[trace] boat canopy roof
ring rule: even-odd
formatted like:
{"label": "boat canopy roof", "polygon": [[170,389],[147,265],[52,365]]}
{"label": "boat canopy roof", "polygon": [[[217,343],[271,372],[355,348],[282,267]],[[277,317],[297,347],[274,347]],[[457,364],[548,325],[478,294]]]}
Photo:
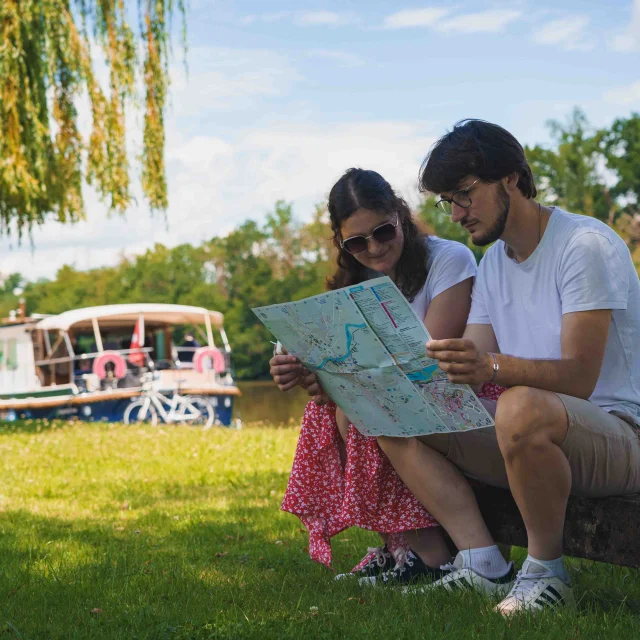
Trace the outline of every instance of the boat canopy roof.
{"label": "boat canopy roof", "polygon": [[117,325],[126,322],[134,323],[141,314],[147,322],[155,322],[171,324],[197,324],[206,323],[206,317],[209,317],[212,327],[222,328],[223,316],[220,312],[205,309],[201,307],[182,305],[146,303],[124,304],[97,306],[71,310],[58,315],[47,317],[29,328],[43,330],[59,330],[68,331],[71,327],[78,328],[90,328],[94,319],[98,320],[101,326]]}

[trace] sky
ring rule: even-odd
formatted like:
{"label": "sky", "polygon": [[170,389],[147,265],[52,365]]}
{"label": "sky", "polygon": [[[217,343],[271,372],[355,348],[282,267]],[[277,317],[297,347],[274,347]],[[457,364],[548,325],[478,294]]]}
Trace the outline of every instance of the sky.
{"label": "sky", "polygon": [[[174,40],[166,144],[169,207],[166,216],[149,213],[139,186],[139,165],[132,161],[135,204],[123,216],[111,215],[90,188],[85,189],[86,220],[71,226],[49,221],[20,242],[14,237],[0,238],[0,274],[19,272],[29,279],[52,278],[64,263],[82,270],[112,264],[161,243],[170,246],[187,242],[194,244],[227,233],[248,219],[263,221],[278,199],[292,203],[296,218],[307,221],[341,174],[352,165],[379,171],[410,203],[419,200],[416,186],[419,165],[433,143],[458,120],[473,116],[503,125],[524,144],[550,144],[547,121],[567,119],[575,106],[582,108],[594,126],[605,126],[640,109],[640,0],[464,0],[449,2],[334,0],[188,0],[186,69],[179,39]],[[140,113],[128,118],[131,158],[141,153]]]}

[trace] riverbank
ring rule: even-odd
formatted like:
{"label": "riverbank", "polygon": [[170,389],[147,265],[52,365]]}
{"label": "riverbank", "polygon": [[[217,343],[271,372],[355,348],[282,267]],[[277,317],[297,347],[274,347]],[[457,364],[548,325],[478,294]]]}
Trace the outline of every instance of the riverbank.
{"label": "riverbank", "polygon": [[234,417],[242,419],[244,423],[268,422],[274,424],[300,424],[304,410],[309,398],[306,392],[298,387],[285,393],[281,392],[272,380],[262,380],[258,381],[242,381],[237,384],[243,396],[234,399]]}

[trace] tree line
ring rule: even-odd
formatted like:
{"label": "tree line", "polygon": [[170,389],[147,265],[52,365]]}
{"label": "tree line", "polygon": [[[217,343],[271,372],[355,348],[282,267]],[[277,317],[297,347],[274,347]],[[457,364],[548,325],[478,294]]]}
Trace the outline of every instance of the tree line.
{"label": "tree line", "polygon": [[[235,369],[239,378],[252,379],[267,376],[271,349],[269,333],[251,312],[251,307],[298,299],[323,292],[335,258],[325,205],[317,206],[309,222],[302,223],[294,217],[290,204],[279,200],[262,225],[250,219],[224,237],[215,237],[197,246],[185,244],[171,248],[158,244],[141,255],[123,258],[116,266],[80,271],[69,265],[61,267],[54,279],[25,282],[19,273],[10,274],[0,280],[0,312],[4,318],[17,304],[16,287],[22,287],[28,311],[55,314],[78,307],[133,302],[155,302],[196,305],[218,310],[225,314],[225,326],[234,354]],[[527,147],[526,152],[533,169],[542,202],[601,219],[619,232],[630,247],[636,266],[640,268],[640,113],[617,119],[606,129],[594,129],[580,110],[575,110],[565,122],[549,122],[552,145]],[[483,250],[472,246],[465,231],[437,212],[433,196],[425,196],[414,212],[428,232],[468,244],[479,260]]]}

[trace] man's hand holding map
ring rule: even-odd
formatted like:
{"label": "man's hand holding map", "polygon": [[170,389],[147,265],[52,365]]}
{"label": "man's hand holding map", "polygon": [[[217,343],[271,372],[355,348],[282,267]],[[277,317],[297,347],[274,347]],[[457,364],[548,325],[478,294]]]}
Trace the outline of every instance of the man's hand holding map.
{"label": "man's hand holding map", "polygon": [[286,348],[289,353],[298,357],[306,368],[316,373],[325,391],[364,435],[413,436],[441,432],[461,431],[493,425],[493,420],[469,386],[450,383],[435,361],[426,356],[425,345],[430,337],[425,327],[402,294],[387,276],[299,301],[252,309],[258,317]]}

